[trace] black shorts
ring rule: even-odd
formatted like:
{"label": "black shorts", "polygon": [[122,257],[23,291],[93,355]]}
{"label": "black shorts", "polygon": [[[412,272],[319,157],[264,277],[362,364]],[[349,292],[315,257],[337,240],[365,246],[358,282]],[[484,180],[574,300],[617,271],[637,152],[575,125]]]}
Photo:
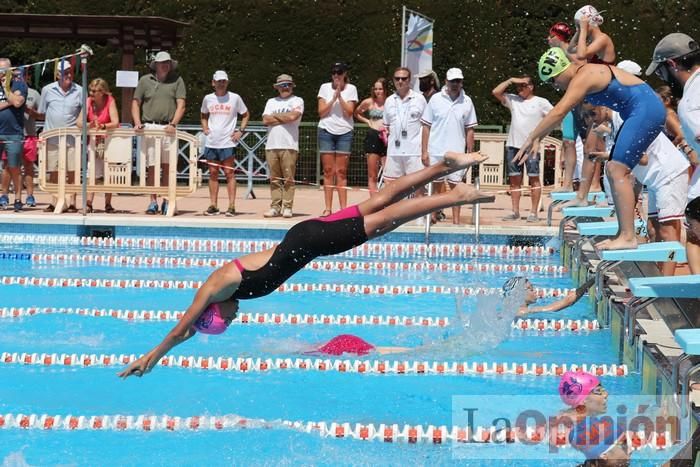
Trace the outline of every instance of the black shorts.
{"label": "black shorts", "polygon": [[384,143],[380,137],[380,132],[374,129],[370,128],[367,131],[364,142],[364,150],[365,154],[378,154],[381,156],[386,156],[387,147]]}

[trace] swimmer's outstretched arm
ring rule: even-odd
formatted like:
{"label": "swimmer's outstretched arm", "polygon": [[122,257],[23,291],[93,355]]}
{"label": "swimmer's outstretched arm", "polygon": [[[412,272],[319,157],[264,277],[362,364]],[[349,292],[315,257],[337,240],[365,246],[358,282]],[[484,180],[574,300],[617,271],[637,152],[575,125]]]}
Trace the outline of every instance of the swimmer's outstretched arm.
{"label": "swimmer's outstretched arm", "polygon": [[164,355],[177,345],[189,339],[196,333],[193,326],[201,314],[209,304],[225,300],[231,296],[240,283],[240,275],[237,270],[233,271],[228,264],[213,272],[203,285],[198,289],[192,302],[181,319],[167,335],[160,344],[131,364],[124,370],[117,375],[123,379],[133,375],[140,377],[151,371]]}
{"label": "swimmer's outstretched arm", "polygon": [[578,302],[581,298],[595,282],[595,278],[590,278],[590,279],[573,291],[571,291],[563,298],[544,306],[538,307],[522,307],[517,314],[521,316],[531,313],[546,312],[558,312]]}
{"label": "swimmer's outstretched arm", "polygon": [[405,347],[386,347],[380,346],[375,348],[375,352],[376,352],[381,355],[399,353],[404,353],[412,350],[411,348]]}

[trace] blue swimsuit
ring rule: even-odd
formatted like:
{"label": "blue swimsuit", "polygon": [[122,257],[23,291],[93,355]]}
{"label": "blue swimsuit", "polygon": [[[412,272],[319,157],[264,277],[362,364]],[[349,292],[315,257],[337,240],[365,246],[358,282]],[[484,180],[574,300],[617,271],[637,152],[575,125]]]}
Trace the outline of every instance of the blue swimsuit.
{"label": "blue swimsuit", "polygon": [[612,150],[610,159],[626,165],[631,169],[635,167],[648,147],[663,129],[666,117],[666,111],[661,100],[649,85],[645,83],[630,86],[621,84],[616,78],[611,68],[608,66],[612,76],[611,80],[606,89],[586,96],[584,100],[589,103],[598,106],[605,106],[619,113],[624,122],[618,133]]}

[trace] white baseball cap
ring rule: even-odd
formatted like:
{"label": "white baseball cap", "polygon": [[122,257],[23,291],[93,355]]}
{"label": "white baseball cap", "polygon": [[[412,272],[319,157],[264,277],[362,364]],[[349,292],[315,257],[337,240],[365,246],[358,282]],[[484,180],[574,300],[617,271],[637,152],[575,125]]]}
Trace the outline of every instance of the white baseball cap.
{"label": "white baseball cap", "polygon": [[446,75],[446,79],[449,81],[457,79],[464,79],[461,69],[457,68],[451,68],[447,71]]}
{"label": "white baseball cap", "polygon": [[217,70],[213,75],[213,80],[216,81],[224,80],[228,81],[229,80],[228,76],[226,72],[222,70]]}

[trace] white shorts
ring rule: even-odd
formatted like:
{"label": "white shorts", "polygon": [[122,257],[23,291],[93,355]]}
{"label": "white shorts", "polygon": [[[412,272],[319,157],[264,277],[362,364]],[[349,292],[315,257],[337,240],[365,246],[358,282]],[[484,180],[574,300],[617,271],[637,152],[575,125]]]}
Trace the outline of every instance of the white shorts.
{"label": "white shorts", "polygon": [[[439,182],[446,180],[452,184],[457,184],[462,182],[466,173],[467,169],[463,169],[452,173],[444,177],[439,178],[434,181]],[[436,157],[430,156],[430,164],[434,165],[443,161],[445,157]]]}
{"label": "white shorts", "polygon": [[383,173],[384,178],[392,180],[411,173],[414,173],[424,168],[420,156],[388,156]]}
{"label": "white shorts", "polygon": [[[146,145],[147,162],[146,166],[151,167],[155,165],[155,146],[156,142],[154,137],[144,137],[141,143]],[[175,144],[175,137],[172,136],[161,138],[161,164],[167,164],[169,161],[169,156],[170,144]],[[148,124],[144,124],[144,129],[163,129],[167,127],[167,125],[153,124],[146,123]]]}
{"label": "white shorts", "polygon": [[[59,141],[58,136],[54,138],[50,138],[46,141],[47,163],[46,172],[57,172],[59,164]],[[75,144],[72,137],[66,137],[66,156],[67,158],[66,171],[75,171]]]}
{"label": "white shorts", "polygon": [[685,218],[684,213],[687,201],[688,181],[688,176],[687,171],[683,171],[668,181],[660,187],[655,189],[648,189],[648,218],[657,217],[659,222],[666,222],[674,220],[681,220]]}

